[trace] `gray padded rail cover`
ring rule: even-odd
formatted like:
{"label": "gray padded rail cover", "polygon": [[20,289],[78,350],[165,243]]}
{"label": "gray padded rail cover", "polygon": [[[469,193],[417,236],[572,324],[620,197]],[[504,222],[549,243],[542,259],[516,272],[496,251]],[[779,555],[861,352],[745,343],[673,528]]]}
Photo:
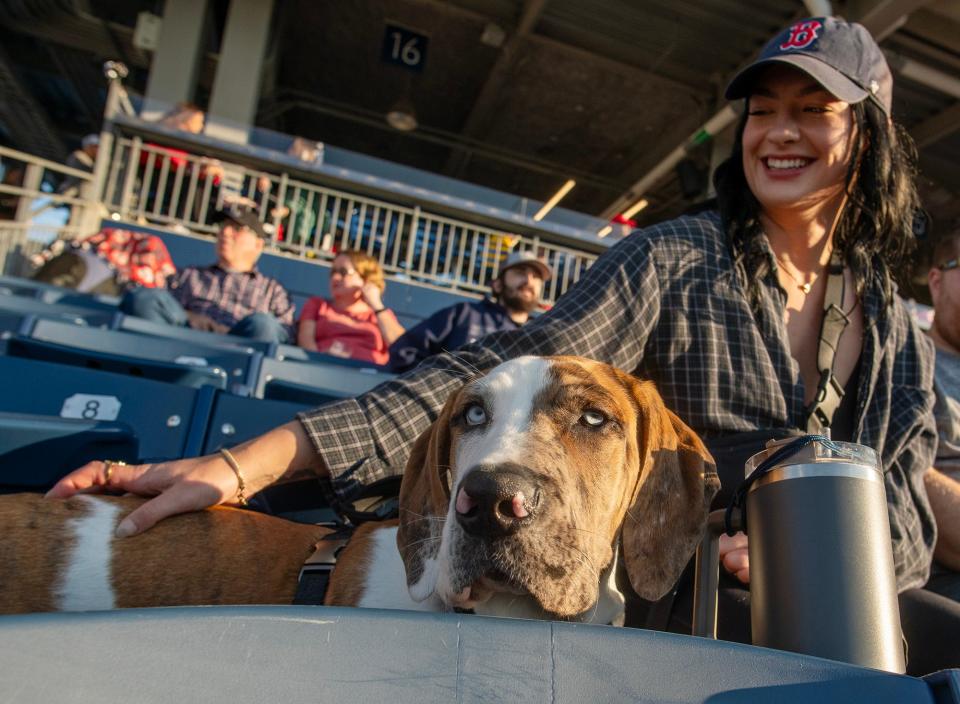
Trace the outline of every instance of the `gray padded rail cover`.
{"label": "gray padded rail cover", "polygon": [[921,680],[778,651],[636,629],[489,618],[466,615],[312,607],[196,607],[71,614],[44,614],[0,617],[0,700],[6,703],[98,702],[195,702],[240,704],[248,702],[412,702],[710,702],[776,702],[936,704],[960,703],[960,670]]}

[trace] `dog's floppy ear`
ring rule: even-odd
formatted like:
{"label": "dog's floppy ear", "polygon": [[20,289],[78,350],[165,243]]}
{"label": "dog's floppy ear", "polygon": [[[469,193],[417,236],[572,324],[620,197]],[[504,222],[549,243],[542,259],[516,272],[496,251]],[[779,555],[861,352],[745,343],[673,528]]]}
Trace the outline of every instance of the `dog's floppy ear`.
{"label": "dog's floppy ear", "polygon": [[453,394],[448,400],[438,418],[416,441],[406,465],[401,485],[399,501],[399,524],[397,536],[398,548],[405,566],[408,586],[414,599],[421,600],[433,593],[432,584],[421,583],[427,560],[436,556],[439,547],[443,523],[449,504],[448,478],[451,462],[450,419],[459,394]]}
{"label": "dog's floppy ear", "polygon": [[667,592],[678,578],[703,536],[710,504],[720,485],[713,460],[700,438],[666,407],[652,382],[640,382],[626,375],[638,407],[637,442],[639,473],[633,497],[622,527],[622,545],[626,569],[632,586],[638,595],[649,600],[657,600]]}

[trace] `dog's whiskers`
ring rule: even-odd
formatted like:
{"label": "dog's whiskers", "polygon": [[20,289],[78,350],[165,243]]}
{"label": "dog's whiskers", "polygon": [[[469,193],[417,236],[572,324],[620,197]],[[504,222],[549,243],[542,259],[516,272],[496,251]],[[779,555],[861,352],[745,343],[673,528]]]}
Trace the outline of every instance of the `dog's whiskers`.
{"label": "dog's whiskers", "polygon": [[417,517],[417,520],[432,521],[443,523],[447,520],[446,516],[429,516],[418,513],[408,508],[401,507],[400,512],[408,514]]}
{"label": "dog's whiskers", "polygon": [[434,542],[441,540],[443,536],[433,536],[425,538],[418,540],[409,542],[404,545],[403,549],[409,548],[420,544]]}
{"label": "dog's whiskers", "polygon": [[[600,583],[601,577],[600,573],[596,568],[589,556],[589,555],[575,545],[568,545],[583,566],[587,568],[594,577],[597,583]],[[598,590],[597,598],[594,602],[588,618],[584,619],[585,622],[592,622],[598,610],[600,601],[600,595]]]}
{"label": "dog's whiskers", "polygon": [[[467,381],[471,381],[484,375],[484,372],[479,368],[471,363],[465,358],[463,356],[451,351],[448,351],[451,357],[458,361],[469,369],[471,372]],[[455,371],[451,369],[446,370],[449,372]],[[464,374],[464,379],[468,376]]]}

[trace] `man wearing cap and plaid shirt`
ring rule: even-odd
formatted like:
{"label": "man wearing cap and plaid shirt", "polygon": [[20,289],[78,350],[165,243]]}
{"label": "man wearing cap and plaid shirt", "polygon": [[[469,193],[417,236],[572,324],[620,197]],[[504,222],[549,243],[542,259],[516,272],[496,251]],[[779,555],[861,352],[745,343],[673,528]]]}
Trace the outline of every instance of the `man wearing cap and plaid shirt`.
{"label": "man wearing cap and plaid shirt", "polygon": [[226,333],[258,340],[283,343],[291,339],[294,309],[287,292],[278,281],[261,273],[256,267],[267,234],[257,215],[248,209],[234,208],[220,212],[222,223],[216,240],[217,263],[206,267],[189,267],[171,277],[168,283],[169,289],[138,289],[127,294],[121,304],[121,310],[125,313],[162,323],[219,333]]}
{"label": "man wearing cap and plaid shirt", "polygon": [[411,369],[424,359],[444,351],[452,350],[475,341],[491,332],[517,329],[529,320],[529,315],[539,304],[544,282],[550,279],[552,272],[548,265],[531,252],[517,251],[509,254],[495,279],[491,283],[492,297],[476,301],[463,302],[442,309],[407,331],[390,346],[390,371],[401,372]]}

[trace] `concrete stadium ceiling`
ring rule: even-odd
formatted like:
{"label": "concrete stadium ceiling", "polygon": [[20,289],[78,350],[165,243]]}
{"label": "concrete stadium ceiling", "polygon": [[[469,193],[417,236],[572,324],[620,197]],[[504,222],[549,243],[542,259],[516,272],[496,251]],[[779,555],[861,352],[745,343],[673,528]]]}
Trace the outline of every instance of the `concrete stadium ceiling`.
{"label": "concrete stadium ceiling", "polygon": [[[262,125],[543,201],[571,177],[578,182],[561,205],[592,214],[603,213],[725,105],[720,93],[731,75],[778,29],[810,12],[815,3],[778,0],[278,0],[257,121]],[[924,201],[938,223],[949,223],[960,216],[960,0],[851,0],[833,3],[833,13],[865,22],[890,54],[896,77],[894,115],[919,141]],[[144,0],[49,0],[32,5],[18,0],[0,0],[0,35],[9,61],[22,73],[38,60],[30,51],[17,51],[16,38],[43,38],[48,70],[69,73],[68,83],[90,82],[81,54],[93,68],[104,58],[121,58],[140,70],[132,76],[135,89],[144,79],[150,57],[129,43],[136,11],[162,12],[162,3]],[[642,224],[673,215],[690,206],[714,155],[709,140],[686,154],[687,194],[672,166],[644,194],[651,204],[636,217]],[[388,24],[427,38],[429,45],[419,71],[385,62],[383,48]],[[400,100],[413,106],[419,126],[414,132],[397,132],[383,118]],[[197,98],[202,104],[216,68],[216,37],[201,67]],[[88,85],[75,85],[78,105],[96,103]],[[226,0],[211,0],[214,30],[225,14]]]}

